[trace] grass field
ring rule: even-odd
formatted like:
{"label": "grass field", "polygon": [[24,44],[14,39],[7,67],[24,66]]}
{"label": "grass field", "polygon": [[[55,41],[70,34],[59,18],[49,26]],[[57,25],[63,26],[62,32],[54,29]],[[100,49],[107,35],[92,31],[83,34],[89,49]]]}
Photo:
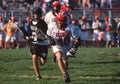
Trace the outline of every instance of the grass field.
{"label": "grass field", "polygon": [[[70,58],[69,61],[69,66],[68,71],[70,75],[72,82],[69,84],[120,84],[120,49],[118,48],[79,48],[79,49],[76,55],[78,57],[76,58]],[[40,68],[41,74],[43,79],[41,80],[36,81],[35,79],[35,75],[33,69],[31,58],[30,54],[28,49],[10,49],[6,50],[0,50],[0,84],[65,84],[63,80],[62,76],[57,66],[57,63],[55,64],[52,63],[51,58],[51,50],[49,50],[48,60],[45,65],[46,66],[40,66]]]}

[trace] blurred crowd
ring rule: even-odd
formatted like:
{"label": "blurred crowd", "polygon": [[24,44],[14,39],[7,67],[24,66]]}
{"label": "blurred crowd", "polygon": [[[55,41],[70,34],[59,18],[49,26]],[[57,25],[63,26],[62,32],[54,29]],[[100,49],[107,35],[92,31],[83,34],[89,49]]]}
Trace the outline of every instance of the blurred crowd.
{"label": "blurred crowd", "polygon": [[[42,8],[43,15],[42,19],[44,20],[44,16],[50,11],[52,10],[52,6],[51,5],[53,1],[59,1],[61,5],[61,10],[63,11],[67,11],[68,16],[69,20],[68,24],[72,25],[79,28],[80,30],[80,47],[86,47],[90,46],[99,47],[104,47],[108,48],[112,47],[116,47],[120,45],[119,40],[120,42],[120,36],[119,32],[120,28],[120,20],[118,20],[116,27],[116,28],[113,32],[113,26],[111,22],[110,23],[110,18],[106,16],[107,17],[103,17],[102,21],[99,17],[100,16],[94,16],[94,18],[89,21],[86,16],[83,16],[76,19],[73,18],[71,11],[74,10],[75,7],[80,8],[92,8],[90,7],[97,8],[112,8],[112,1],[110,0],[20,0],[22,4],[29,6],[31,10],[32,9],[36,7],[38,7]],[[3,21],[3,15],[0,15],[0,48],[6,48],[4,49],[13,48],[20,48],[22,47],[20,39],[23,38],[22,33],[20,29],[19,23],[16,17],[13,16],[9,18],[10,19],[6,22]],[[0,3],[1,8],[5,10],[9,8],[9,6],[8,4],[10,0],[1,0]],[[29,29],[27,27],[31,21],[32,16],[29,16],[25,18],[25,23],[21,26],[25,28],[27,29],[25,30]],[[18,27],[17,29],[13,28],[13,31],[9,31],[9,26],[7,25],[11,22],[10,21],[15,24],[19,26]],[[8,39],[9,37],[10,34],[13,38],[12,39]],[[16,4],[17,0],[12,0],[14,4],[15,2]],[[27,43],[25,45],[27,48]],[[91,40],[91,45],[90,43]],[[22,7],[21,5],[20,7]],[[12,32],[12,36],[11,34]]]}
{"label": "blurred crowd", "polygon": [[[59,4],[64,4],[65,3],[71,7],[72,8],[76,8],[74,7],[81,8],[112,8],[112,0],[1,0],[0,2],[0,6],[5,10],[9,8],[9,4],[8,3],[12,1],[14,5],[17,1],[18,2],[21,4],[19,4],[21,8],[22,7],[26,5],[27,6],[33,5],[31,6],[33,7],[40,7],[45,10],[42,11],[46,12],[44,11],[48,12],[47,11],[52,9],[51,4],[53,1],[58,1],[61,3]],[[22,3],[22,6],[21,5]]]}

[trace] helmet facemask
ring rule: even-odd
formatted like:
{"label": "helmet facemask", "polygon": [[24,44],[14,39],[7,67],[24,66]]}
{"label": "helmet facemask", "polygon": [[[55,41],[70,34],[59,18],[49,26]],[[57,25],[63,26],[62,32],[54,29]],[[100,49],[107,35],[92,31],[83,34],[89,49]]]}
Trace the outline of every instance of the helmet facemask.
{"label": "helmet facemask", "polygon": [[59,28],[59,29],[63,29],[66,28],[67,24],[66,20],[59,20],[58,19],[57,24]]}
{"label": "helmet facemask", "polygon": [[66,28],[67,24],[67,17],[65,13],[63,12],[59,12],[59,14],[57,16],[57,22],[58,20],[57,24],[60,29]]}
{"label": "helmet facemask", "polygon": [[53,11],[57,13],[61,12],[60,11],[60,6],[55,6],[54,8],[53,6]]}
{"label": "helmet facemask", "polygon": [[59,1],[54,1],[52,4],[53,11],[57,13],[60,11],[60,5]]}
{"label": "helmet facemask", "polygon": [[37,19],[42,17],[42,12],[41,8],[37,7],[33,9],[33,18]]}

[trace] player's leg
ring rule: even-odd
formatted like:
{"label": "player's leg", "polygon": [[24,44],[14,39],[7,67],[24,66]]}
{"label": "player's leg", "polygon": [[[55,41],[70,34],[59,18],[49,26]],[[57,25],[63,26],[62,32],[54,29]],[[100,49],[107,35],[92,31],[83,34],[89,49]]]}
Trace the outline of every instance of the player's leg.
{"label": "player's leg", "polygon": [[32,59],[34,71],[36,75],[36,80],[40,79],[41,78],[38,65],[38,57],[34,54],[33,56],[32,54]]}
{"label": "player's leg", "polygon": [[3,48],[3,37],[1,33],[0,36],[0,48]]}
{"label": "player's leg", "polygon": [[66,69],[68,69],[68,61],[67,60],[63,60],[63,62],[65,66]]}
{"label": "player's leg", "polygon": [[32,55],[32,59],[33,67],[36,77],[36,81],[37,80],[41,79],[40,72],[39,71],[38,60],[37,47],[39,47],[33,44],[30,44],[30,51]]}
{"label": "player's leg", "polygon": [[42,45],[44,46],[38,46],[37,53],[40,57],[39,59],[40,61],[40,65],[42,65],[42,66],[46,63],[47,59],[48,50],[48,46],[46,45]]}
{"label": "player's leg", "polygon": [[56,57],[53,52],[53,49],[52,52],[52,62],[55,63],[56,63]]}
{"label": "player's leg", "polygon": [[15,37],[13,35],[10,40],[10,46],[12,49],[15,48]]}
{"label": "player's leg", "polygon": [[9,42],[11,38],[12,37],[10,37],[7,35],[6,34],[5,40],[5,44],[4,45],[5,49],[8,49],[9,47],[10,42]]}
{"label": "player's leg", "polygon": [[57,52],[55,55],[58,62],[58,66],[60,70],[63,75],[65,82],[70,82],[71,81],[68,74],[66,69],[66,65],[64,63],[62,59],[62,53],[61,52]]}

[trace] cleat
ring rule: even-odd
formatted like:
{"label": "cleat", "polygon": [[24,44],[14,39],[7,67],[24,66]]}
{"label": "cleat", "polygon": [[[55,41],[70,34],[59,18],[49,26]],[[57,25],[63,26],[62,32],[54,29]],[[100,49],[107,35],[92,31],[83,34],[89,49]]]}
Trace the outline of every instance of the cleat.
{"label": "cleat", "polygon": [[43,79],[41,78],[43,77],[39,76],[35,78],[37,79],[35,80],[38,80]]}
{"label": "cleat", "polygon": [[67,83],[71,82],[71,81],[68,74],[66,74],[65,73],[64,78],[65,83]]}

